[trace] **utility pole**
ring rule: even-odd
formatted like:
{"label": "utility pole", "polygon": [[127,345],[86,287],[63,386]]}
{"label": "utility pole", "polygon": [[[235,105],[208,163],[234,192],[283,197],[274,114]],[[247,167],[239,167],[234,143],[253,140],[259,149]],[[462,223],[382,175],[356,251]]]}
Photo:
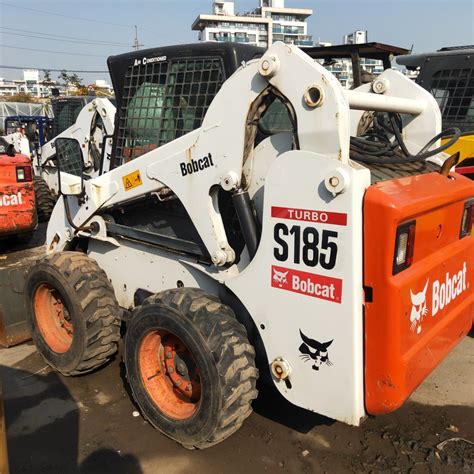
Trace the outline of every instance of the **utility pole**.
{"label": "utility pole", "polygon": [[134,41],[132,45],[133,50],[137,51],[138,50],[139,50],[141,46],[145,46],[144,45],[139,43],[138,36],[138,28],[135,24],[134,29],[135,27],[135,37]]}

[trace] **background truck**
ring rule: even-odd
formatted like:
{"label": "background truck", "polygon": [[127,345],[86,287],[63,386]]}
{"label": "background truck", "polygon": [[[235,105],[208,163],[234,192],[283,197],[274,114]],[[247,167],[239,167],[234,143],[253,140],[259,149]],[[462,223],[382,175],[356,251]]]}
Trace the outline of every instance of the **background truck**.
{"label": "background truck", "polygon": [[[474,301],[472,263],[474,240],[470,235],[474,197],[474,182],[450,170],[455,159],[442,153],[460,134],[441,147],[441,115],[434,97],[398,72],[388,68],[378,79],[347,92],[332,75],[297,47],[276,43],[267,52],[245,45],[204,43],[139,51],[109,58],[108,64],[118,102],[110,169],[93,177],[82,174],[63,182],[62,164],[82,157],[84,145],[70,136],[54,140],[61,193],[48,225],[45,257],[30,269],[26,289],[33,340],[45,360],[64,375],[82,375],[104,365],[117,351],[121,324],[125,325],[124,359],[129,383],[142,415],[155,427],[187,448],[210,447],[233,434],[250,414],[258,379],[269,383],[294,405],[357,426],[367,416],[395,411],[471,328]],[[273,130],[274,115],[284,111],[290,131]]]}

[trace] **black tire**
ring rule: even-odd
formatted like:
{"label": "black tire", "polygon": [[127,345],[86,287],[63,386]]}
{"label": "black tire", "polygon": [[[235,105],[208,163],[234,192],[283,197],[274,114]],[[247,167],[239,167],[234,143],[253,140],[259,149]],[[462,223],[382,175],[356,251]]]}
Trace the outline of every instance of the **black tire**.
{"label": "black tire", "polygon": [[[47,363],[64,375],[72,376],[87,373],[103,365],[116,353],[120,336],[120,310],[110,283],[104,271],[89,256],[76,252],[60,252],[43,258],[31,268],[26,283],[27,308],[32,336],[38,350]],[[44,308],[51,305],[41,305],[41,301],[53,300],[53,294],[57,305],[58,300],[63,310],[63,323],[68,325],[69,331],[64,329],[64,324],[56,324],[54,317],[49,315],[55,313],[52,308],[49,314]],[[58,341],[52,336],[59,334]]]}
{"label": "black tire", "polygon": [[39,222],[47,222],[49,219],[54,208],[56,201],[54,196],[44,180],[44,179],[39,176],[35,176],[34,179],[35,194],[36,200],[36,206],[38,217]]}
{"label": "black tire", "polygon": [[[258,371],[255,366],[255,352],[248,340],[244,326],[237,321],[232,310],[215,297],[199,289],[182,288],[166,291],[148,298],[134,313],[128,327],[125,342],[125,362],[128,380],[134,397],[144,416],[151,424],[163,433],[189,449],[196,448],[203,449],[219,443],[238,430],[244,421],[252,412],[251,403],[257,396],[256,383],[258,376]],[[200,396],[193,415],[184,419],[176,419],[163,412],[153,400],[145,386],[140,363],[141,349],[144,339],[155,330],[166,331],[179,338],[189,352],[199,372],[200,386]]]}

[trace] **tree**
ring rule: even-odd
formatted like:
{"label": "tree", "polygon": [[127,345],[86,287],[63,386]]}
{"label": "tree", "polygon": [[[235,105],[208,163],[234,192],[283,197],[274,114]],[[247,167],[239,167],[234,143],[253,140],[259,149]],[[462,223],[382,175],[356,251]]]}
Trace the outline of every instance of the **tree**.
{"label": "tree", "polygon": [[62,70],[59,75],[58,78],[63,81],[64,84],[67,85],[69,84],[69,76],[65,70]]}
{"label": "tree", "polygon": [[61,81],[63,81],[64,85],[69,86],[73,86],[75,90],[72,91],[72,94],[77,95],[87,95],[87,87],[83,84],[82,80],[76,73],[68,74],[66,70],[62,70],[58,76]]}
{"label": "tree", "polygon": [[51,71],[47,69],[46,69],[44,70],[43,71],[43,79],[41,82],[43,85],[48,86],[54,85],[55,83],[51,78]]}
{"label": "tree", "polygon": [[72,85],[79,89],[84,87],[84,85],[81,78],[75,73],[71,74],[68,74],[66,70],[62,70],[60,73],[59,78],[63,81],[65,85]]}

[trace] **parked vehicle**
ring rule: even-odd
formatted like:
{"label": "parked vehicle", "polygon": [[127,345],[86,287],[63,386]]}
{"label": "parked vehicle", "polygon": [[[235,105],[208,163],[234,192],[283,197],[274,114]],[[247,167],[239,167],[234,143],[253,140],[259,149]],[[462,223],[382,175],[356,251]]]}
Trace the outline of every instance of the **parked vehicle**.
{"label": "parked vehicle", "polygon": [[[222,441],[236,431],[250,414],[258,377],[269,382],[292,404],[356,426],[368,416],[395,411],[470,329],[474,310],[473,239],[470,235],[474,201],[474,182],[451,171],[453,158],[441,153],[458,139],[458,132],[442,147],[441,114],[434,97],[397,71],[388,68],[377,80],[346,91],[332,74],[297,47],[277,42],[266,51],[246,45],[202,43],[137,51],[109,58],[108,63],[118,104],[110,166],[92,176],[61,171],[88,154],[88,144],[71,137],[55,138],[60,194],[48,225],[45,256],[30,271],[26,287],[33,338],[44,359],[65,376],[81,375],[103,366],[117,351],[121,323],[126,324],[124,359],[129,385],[144,417],[160,431],[188,448],[206,448]],[[275,114],[285,113],[288,131],[273,128]]]}
{"label": "parked vehicle", "polygon": [[37,225],[37,215],[35,205],[36,201],[33,180],[33,173],[30,157],[16,153],[13,146],[0,137],[0,238],[10,237],[14,236],[29,239],[32,235]]}
{"label": "parked vehicle", "polygon": [[397,63],[413,71],[419,71],[416,82],[431,93],[437,101],[441,110],[444,129],[457,128],[461,130],[462,134],[459,140],[451,147],[445,150],[450,153],[460,152],[460,159],[456,170],[474,180],[474,45],[458,47],[446,47],[432,53],[403,56],[397,57]]}

